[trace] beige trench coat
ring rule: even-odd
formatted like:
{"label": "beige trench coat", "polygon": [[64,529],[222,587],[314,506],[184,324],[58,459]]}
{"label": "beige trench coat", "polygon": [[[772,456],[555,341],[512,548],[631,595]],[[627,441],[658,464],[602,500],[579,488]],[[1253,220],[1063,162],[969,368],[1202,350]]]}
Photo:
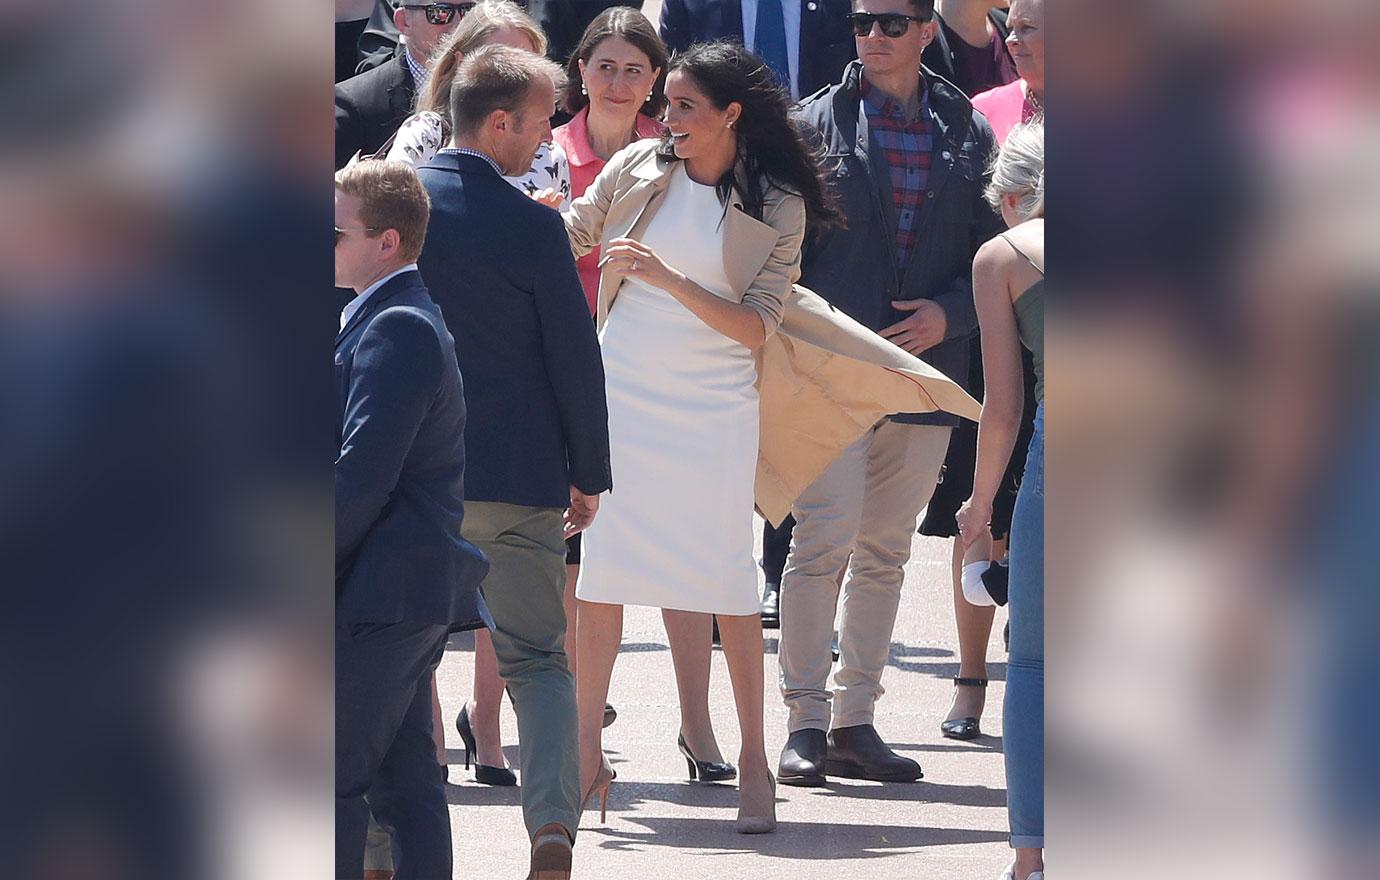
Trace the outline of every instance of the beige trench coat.
{"label": "beige trench coat", "polygon": [[[737,198],[725,215],[724,256],[726,274],[737,298],[754,301],[760,310],[780,301],[779,323],[758,354],[760,409],[760,445],[755,487],[756,507],[774,525],[779,525],[801,493],[847,448],[881,419],[895,413],[921,413],[941,410],[977,421],[981,406],[954,381],[837,310],[816,294],[797,285],[805,217],[802,199],[776,190],[767,197],[762,222],[743,212]],[[657,141],[643,140],[612,158],[583,196],[573,202],[565,218],[576,258],[619,237],[639,239],[654,215],[669,182],[671,163],[656,156]],[[596,316],[601,331],[623,279],[607,274],[601,278]]]}

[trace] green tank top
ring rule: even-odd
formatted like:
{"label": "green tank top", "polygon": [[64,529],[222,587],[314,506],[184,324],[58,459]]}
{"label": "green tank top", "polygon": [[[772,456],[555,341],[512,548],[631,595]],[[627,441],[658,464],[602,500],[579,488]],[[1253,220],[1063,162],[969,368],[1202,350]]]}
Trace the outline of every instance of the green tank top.
{"label": "green tank top", "polygon": [[[1044,378],[1043,367],[1044,303],[1043,277],[1028,288],[1014,303],[1019,338],[1022,344],[1031,352],[1036,376],[1035,390],[1037,401],[1043,402]],[[1019,254],[1023,257],[1043,276],[1044,270],[1012,243],[1004,234],[1003,238]]]}

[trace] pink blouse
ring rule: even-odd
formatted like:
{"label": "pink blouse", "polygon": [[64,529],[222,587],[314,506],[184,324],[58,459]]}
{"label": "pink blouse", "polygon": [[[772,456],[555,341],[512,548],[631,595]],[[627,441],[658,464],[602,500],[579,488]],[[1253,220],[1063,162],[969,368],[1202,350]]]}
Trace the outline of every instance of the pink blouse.
{"label": "pink blouse", "polygon": [[[972,97],[972,105],[984,115],[992,126],[996,141],[999,146],[1003,144],[1011,130],[1016,125],[1030,120],[1035,114],[1034,108],[1027,98],[1023,80],[1017,80],[1011,83],[988,90]],[[575,173],[572,167],[572,180]]]}
{"label": "pink blouse", "polygon": [[[579,198],[593,182],[606,163],[594,151],[589,142],[587,118],[589,110],[586,106],[570,122],[553,130],[553,139],[566,153],[570,169],[571,199]],[[595,313],[600,275],[599,262],[599,248],[576,261],[591,315]],[[664,130],[660,123],[647,115],[638,113],[634,130],[639,139],[662,137]]]}

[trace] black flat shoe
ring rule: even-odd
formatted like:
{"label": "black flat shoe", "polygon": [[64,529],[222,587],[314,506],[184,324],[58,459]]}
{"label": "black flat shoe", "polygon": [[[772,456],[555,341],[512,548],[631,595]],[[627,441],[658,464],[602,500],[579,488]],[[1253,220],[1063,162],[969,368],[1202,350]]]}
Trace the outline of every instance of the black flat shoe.
{"label": "black flat shoe", "polygon": [[726,762],[703,762],[698,760],[689,749],[682,734],[678,738],[677,743],[680,751],[686,759],[689,777],[689,781],[715,782],[731,780],[736,778],[737,774],[736,769],[732,763]]}
{"label": "black flat shoe", "polygon": [[[941,722],[940,727],[942,736],[952,739],[966,741],[978,738],[981,734],[979,718],[971,716],[967,716]],[[986,688],[988,684],[988,679],[954,677],[953,681],[956,686],[964,686]]]}
{"label": "black flat shoe", "polygon": [[617,718],[617,713],[614,707],[610,704],[605,704],[602,724],[602,728],[608,728],[614,723]]}
{"label": "black flat shoe", "polygon": [[872,724],[864,724],[831,730],[827,737],[828,752],[824,771],[831,776],[889,782],[913,782],[923,777],[920,765],[915,761],[897,754],[884,743]]}
{"label": "black flat shoe", "polygon": [[761,622],[764,629],[779,629],[780,625],[779,603],[780,587],[778,583],[767,582],[765,587],[760,609]]}
{"label": "black flat shoe", "polygon": [[825,730],[807,728],[791,733],[783,749],[778,766],[778,781],[782,784],[797,786],[822,786],[826,783],[825,766],[828,748]]}
{"label": "black flat shoe", "polygon": [[480,783],[493,786],[508,787],[517,785],[517,777],[511,768],[482,765],[477,762],[477,751],[475,738],[469,720],[467,703],[457,716],[455,724],[465,748],[465,767],[469,769],[472,757],[474,758],[475,780]]}

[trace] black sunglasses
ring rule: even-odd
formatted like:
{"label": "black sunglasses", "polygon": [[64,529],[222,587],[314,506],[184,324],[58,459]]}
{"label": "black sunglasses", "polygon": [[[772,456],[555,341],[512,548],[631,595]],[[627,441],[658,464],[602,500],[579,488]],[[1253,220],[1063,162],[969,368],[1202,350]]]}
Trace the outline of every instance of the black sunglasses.
{"label": "black sunglasses", "polygon": [[473,3],[454,4],[448,3],[434,3],[432,4],[405,4],[400,8],[413,10],[418,9],[425,10],[427,21],[434,25],[445,25],[457,18],[462,18],[477,4]]}
{"label": "black sunglasses", "polygon": [[364,227],[346,228],[335,226],[335,243],[337,246],[346,233],[353,231],[372,232],[378,231],[377,227],[368,226]]}
{"label": "black sunglasses", "polygon": [[877,14],[860,12],[850,14],[846,16],[852,25],[856,37],[865,37],[871,33],[874,23],[879,24],[883,35],[889,38],[898,38],[906,33],[912,21],[925,23],[931,18],[914,16],[897,13],[885,13]]}

